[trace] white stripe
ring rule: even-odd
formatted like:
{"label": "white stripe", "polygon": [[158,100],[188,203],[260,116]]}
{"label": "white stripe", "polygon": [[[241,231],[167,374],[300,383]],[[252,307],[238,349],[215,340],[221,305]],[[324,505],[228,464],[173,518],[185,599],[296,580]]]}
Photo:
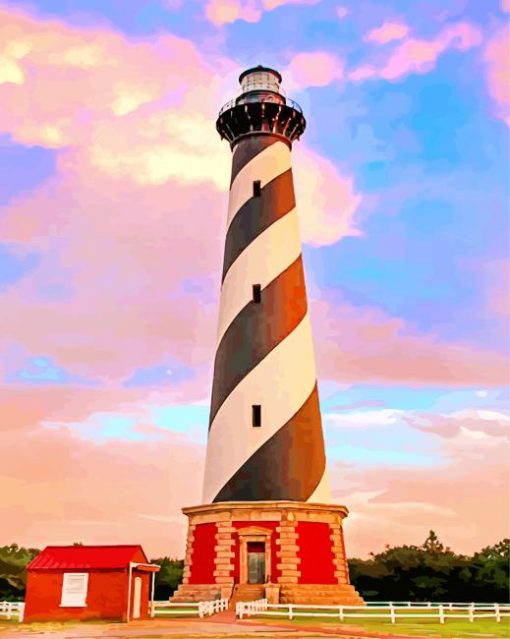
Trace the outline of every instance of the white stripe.
{"label": "white stripe", "polygon": [[[227,398],[214,418],[209,434],[204,480],[203,503],[210,503],[228,481],[262,444],[272,437],[301,407],[313,391],[316,381],[315,365],[309,316],[307,312],[300,324],[261,361],[236,387]],[[255,403],[262,405],[262,427],[252,427],[252,407]]]}
{"label": "white stripe", "polygon": [[221,289],[217,342],[219,344],[226,330],[237,315],[253,298],[253,284],[260,284],[263,289],[279,275],[299,257],[301,252],[297,213],[295,209],[279,219],[253,240],[234,262],[227,273]]}
{"label": "white stripe", "polygon": [[307,501],[315,503],[331,503],[331,495],[329,479],[328,474],[326,468],[322,477],[314,492],[312,494]]}
{"label": "white stripe", "polygon": [[289,147],[283,142],[277,141],[259,153],[246,164],[237,175],[232,184],[229,195],[227,225],[227,229],[238,210],[253,196],[253,181],[260,180],[262,187],[279,175],[291,168],[291,157]]}

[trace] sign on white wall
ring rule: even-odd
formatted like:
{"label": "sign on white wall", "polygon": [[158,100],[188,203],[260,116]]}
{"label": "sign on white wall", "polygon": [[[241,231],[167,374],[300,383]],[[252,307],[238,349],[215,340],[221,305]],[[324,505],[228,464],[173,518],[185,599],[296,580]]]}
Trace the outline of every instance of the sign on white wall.
{"label": "sign on white wall", "polygon": [[63,576],[61,607],[85,607],[88,584],[88,573],[64,573]]}

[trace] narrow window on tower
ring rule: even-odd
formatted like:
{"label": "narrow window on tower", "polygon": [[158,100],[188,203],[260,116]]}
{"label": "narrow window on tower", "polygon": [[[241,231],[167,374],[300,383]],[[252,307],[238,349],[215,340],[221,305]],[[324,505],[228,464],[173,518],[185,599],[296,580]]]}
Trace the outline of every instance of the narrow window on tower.
{"label": "narrow window on tower", "polygon": [[253,292],[253,300],[256,304],[261,302],[261,286],[260,284],[256,284],[252,286]]}
{"label": "narrow window on tower", "polygon": [[252,405],[252,426],[255,427],[260,427],[261,425],[261,405]]}
{"label": "narrow window on tower", "polygon": [[261,181],[259,180],[253,182],[253,196],[256,197],[260,197],[261,195]]}

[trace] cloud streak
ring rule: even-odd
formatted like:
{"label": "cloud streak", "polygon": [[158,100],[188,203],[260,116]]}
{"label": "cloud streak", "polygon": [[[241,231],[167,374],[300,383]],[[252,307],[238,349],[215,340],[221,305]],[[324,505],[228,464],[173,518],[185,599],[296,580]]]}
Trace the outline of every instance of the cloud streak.
{"label": "cloud streak", "polygon": [[[459,22],[446,27],[434,38],[429,40],[413,37],[405,37],[389,54],[379,65],[370,64],[362,65],[350,71],[348,75],[349,79],[354,82],[360,82],[376,78],[393,81],[414,73],[421,74],[428,73],[434,69],[440,56],[450,49],[462,51],[466,51],[479,45],[482,41],[482,34],[476,26],[466,22]],[[371,37],[373,41],[380,43],[384,42],[385,31],[382,31]]]}

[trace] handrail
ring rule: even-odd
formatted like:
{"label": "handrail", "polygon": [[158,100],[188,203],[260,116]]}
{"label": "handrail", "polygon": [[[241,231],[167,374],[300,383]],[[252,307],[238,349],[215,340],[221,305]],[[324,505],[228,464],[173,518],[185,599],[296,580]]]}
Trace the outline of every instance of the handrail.
{"label": "handrail", "polygon": [[[223,105],[219,111],[219,115],[221,115],[225,112],[233,108],[239,104],[236,99],[232,99]],[[302,108],[298,103],[293,100],[289,98],[285,98],[285,105],[290,107],[302,114],[303,114]],[[262,103],[283,104],[271,98],[265,98],[263,97],[256,101]],[[251,104],[248,102],[240,103],[241,105],[246,104]]]}

